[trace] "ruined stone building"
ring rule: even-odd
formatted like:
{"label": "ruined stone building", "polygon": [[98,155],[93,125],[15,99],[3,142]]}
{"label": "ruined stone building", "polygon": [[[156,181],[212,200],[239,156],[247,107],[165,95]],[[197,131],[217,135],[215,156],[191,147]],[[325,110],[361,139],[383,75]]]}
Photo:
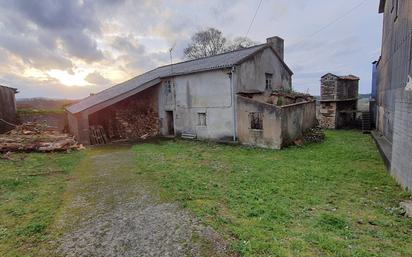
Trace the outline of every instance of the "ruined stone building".
{"label": "ruined stone building", "polygon": [[376,93],[374,101],[375,103],[376,123],[377,133],[374,133],[374,137],[392,174],[402,186],[412,189],[412,90],[407,90],[408,80],[408,76],[412,76],[412,1],[408,0],[380,0],[379,12],[383,14],[383,30],[381,56],[376,64],[376,73],[374,80],[373,89]]}
{"label": "ruined stone building", "polygon": [[359,78],[353,75],[343,76],[339,76],[329,73],[322,76],[321,81],[320,115],[320,125],[325,128],[336,129],[350,126],[356,118],[359,84]]}
{"label": "ruined stone building", "polygon": [[91,134],[95,133],[95,127],[103,131],[108,140],[145,138],[152,136],[180,136],[192,138],[231,141],[238,141],[244,144],[278,149],[301,136],[303,131],[315,125],[316,119],[315,101],[308,96],[284,94],[282,92],[291,90],[292,82],[292,72],[284,61],[284,40],[278,37],[267,38],[267,43],[222,54],[159,67],[87,98],[67,108],[70,131],[83,143],[87,144],[91,143]]}
{"label": "ruined stone building", "polygon": [[0,133],[3,133],[8,131],[12,129],[14,127],[10,124],[16,124],[17,117],[16,106],[15,94],[18,92],[17,89],[0,85]]}

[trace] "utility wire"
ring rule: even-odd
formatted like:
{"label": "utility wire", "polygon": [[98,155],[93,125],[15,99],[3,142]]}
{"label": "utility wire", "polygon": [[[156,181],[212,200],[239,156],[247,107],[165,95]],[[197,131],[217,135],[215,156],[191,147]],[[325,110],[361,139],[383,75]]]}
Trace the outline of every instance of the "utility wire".
{"label": "utility wire", "polygon": [[245,37],[247,37],[250,31],[254,21],[257,15],[259,9],[261,5],[263,0],[260,0],[259,4],[258,5],[254,15],[251,21],[246,34]]}

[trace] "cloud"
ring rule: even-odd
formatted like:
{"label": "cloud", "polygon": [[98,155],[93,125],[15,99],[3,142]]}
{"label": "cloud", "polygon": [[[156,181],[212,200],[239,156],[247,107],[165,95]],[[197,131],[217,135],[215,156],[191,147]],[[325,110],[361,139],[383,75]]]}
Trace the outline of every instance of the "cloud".
{"label": "cloud", "polygon": [[[2,0],[0,7],[0,57],[3,63],[0,68],[0,80],[20,88],[21,94],[31,94],[35,96],[46,94],[56,97],[76,96],[80,97],[128,79],[148,70],[170,62],[168,49],[174,45],[173,56],[174,62],[183,60],[183,50],[188,43],[192,34],[200,29],[211,27],[219,28],[228,37],[244,36],[252,18],[258,2],[246,0],[232,1],[210,0],[206,1],[164,0],[43,0],[39,1],[17,0]],[[367,92],[370,87],[370,63],[378,58],[382,18],[376,12],[378,1],[369,1],[345,18],[313,36],[309,36],[344,13],[359,2],[358,0],[313,1],[301,0],[264,0],[248,36],[253,40],[263,43],[267,37],[278,35],[284,38],[286,47],[285,53],[286,61],[294,72],[294,80],[295,89],[305,91],[309,88],[311,93],[319,94],[319,75],[329,72],[335,72],[341,74],[352,73],[361,76],[361,92]],[[48,77],[51,70],[58,70],[64,73],[84,80],[93,85],[81,87],[67,87],[62,85],[61,80]],[[37,77],[30,77],[26,71],[33,71]]]}
{"label": "cloud", "polygon": [[94,85],[105,86],[110,85],[111,83],[111,81],[105,78],[99,73],[98,72],[95,72],[88,74],[85,79],[88,82]]}

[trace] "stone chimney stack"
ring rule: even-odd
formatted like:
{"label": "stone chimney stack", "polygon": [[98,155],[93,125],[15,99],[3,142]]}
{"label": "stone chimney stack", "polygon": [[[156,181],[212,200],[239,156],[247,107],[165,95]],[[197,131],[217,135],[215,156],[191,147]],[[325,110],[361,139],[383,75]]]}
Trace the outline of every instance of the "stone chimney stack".
{"label": "stone chimney stack", "polygon": [[272,46],[272,47],[282,60],[284,60],[284,40],[281,38],[277,36],[273,37],[267,38],[267,44]]}

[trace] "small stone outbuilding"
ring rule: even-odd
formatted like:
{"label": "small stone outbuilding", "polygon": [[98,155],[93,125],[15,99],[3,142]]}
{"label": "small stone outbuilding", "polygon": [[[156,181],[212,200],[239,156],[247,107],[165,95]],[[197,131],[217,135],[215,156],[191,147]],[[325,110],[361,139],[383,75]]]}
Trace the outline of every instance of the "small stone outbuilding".
{"label": "small stone outbuilding", "polygon": [[16,124],[17,118],[17,110],[16,105],[15,94],[18,93],[17,89],[5,86],[0,85],[0,133],[4,133],[14,128],[15,127],[11,124]]}
{"label": "small stone outbuilding", "polygon": [[358,98],[359,82],[359,78],[353,75],[343,76],[339,76],[329,73],[322,76],[321,81],[320,113],[320,125],[325,128],[334,129],[342,128],[350,125],[355,122],[356,118]]}

